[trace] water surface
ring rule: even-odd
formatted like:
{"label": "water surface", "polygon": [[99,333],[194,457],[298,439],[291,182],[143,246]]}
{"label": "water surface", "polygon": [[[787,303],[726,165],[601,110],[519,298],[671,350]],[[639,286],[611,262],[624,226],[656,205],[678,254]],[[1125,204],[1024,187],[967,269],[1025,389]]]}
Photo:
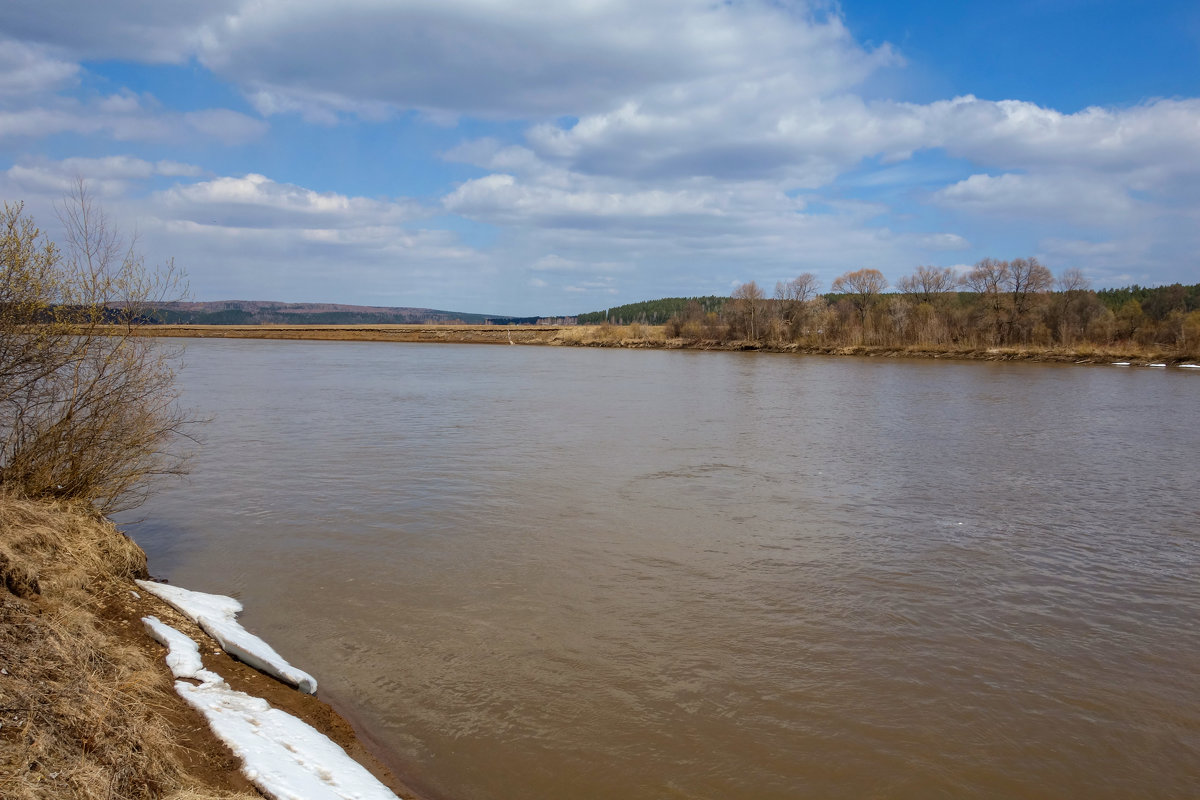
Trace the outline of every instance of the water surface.
{"label": "water surface", "polygon": [[321,693],[349,711],[408,778],[431,796],[454,800],[718,798],[1194,797],[1200,784],[1200,478],[1200,376],[1178,371],[744,354],[367,343],[189,341],[181,379],[187,403],[213,418],[189,482],[161,492],[140,510],[135,536],[149,553],[152,571],[190,588],[240,597],[244,622],[321,681]]}

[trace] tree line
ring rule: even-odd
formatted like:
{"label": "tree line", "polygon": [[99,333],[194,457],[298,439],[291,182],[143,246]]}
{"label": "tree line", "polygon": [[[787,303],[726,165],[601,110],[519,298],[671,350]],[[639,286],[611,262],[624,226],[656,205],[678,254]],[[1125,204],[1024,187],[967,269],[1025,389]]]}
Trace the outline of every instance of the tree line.
{"label": "tree line", "polygon": [[694,303],[703,313],[720,312],[729,301],[728,297],[709,296],[705,297],[674,297],[623,305],[600,311],[578,314],[577,323],[590,325],[607,323],[615,325],[641,324],[646,325],[661,325],[685,312]]}
{"label": "tree line", "polygon": [[[754,281],[738,286],[729,298],[680,298],[621,307],[627,309],[676,308],[664,321],[669,337],[720,342],[743,341],[778,345],[912,347],[959,349],[984,347],[1069,348],[1128,346],[1140,348],[1169,348],[1185,353],[1200,353],[1200,284],[1094,290],[1080,269],[1070,268],[1056,276],[1035,258],[983,259],[962,275],[951,268],[921,266],[892,286],[878,269],[860,269],[838,276],[826,290],[812,272],[777,283],[771,296]],[[611,309],[609,322],[654,322],[649,318],[611,320]]]}

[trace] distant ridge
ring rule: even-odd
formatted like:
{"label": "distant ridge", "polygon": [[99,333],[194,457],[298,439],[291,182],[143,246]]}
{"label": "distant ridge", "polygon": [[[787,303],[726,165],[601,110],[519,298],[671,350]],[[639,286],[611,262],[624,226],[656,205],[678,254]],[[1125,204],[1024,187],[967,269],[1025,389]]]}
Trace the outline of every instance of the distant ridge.
{"label": "distant ridge", "polygon": [[269,301],[227,300],[223,301],[188,301],[164,303],[157,306],[156,321],[166,324],[239,325],[273,324],[316,325],[411,324],[535,324],[539,319],[468,313],[409,307],[381,307],[324,303],[292,303]]}

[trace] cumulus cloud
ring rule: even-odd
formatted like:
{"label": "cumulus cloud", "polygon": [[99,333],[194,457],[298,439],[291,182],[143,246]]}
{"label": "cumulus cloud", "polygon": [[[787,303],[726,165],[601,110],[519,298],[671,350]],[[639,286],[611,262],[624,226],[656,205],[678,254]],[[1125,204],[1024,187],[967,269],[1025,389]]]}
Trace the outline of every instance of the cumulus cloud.
{"label": "cumulus cloud", "polygon": [[[1016,101],[991,102],[968,96],[929,104],[869,102],[849,95],[808,99],[801,107],[739,108],[737,99],[669,110],[631,104],[564,125],[546,123],[532,127],[519,147],[486,140],[464,143],[445,155],[494,172],[462,185],[445,199],[448,210],[512,229],[575,228],[574,244],[595,260],[607,249],[630,248],[650,270],[663,261],[714,258],[716,250],[772,268],[796,242],[803,248],[802,263],[823,276],[859,265],[875,265],[889,273],[941,254],[990,247],[979,255],[1006,254],[1011,236],[979,233],[981,223],[992,229],[1059,230],[1060,237],[1103,227],[1128,244],[1116,255],[1041,248],[1054,268],[1082,264],[1115,266],[1121,257],[1177,271],[1189,212],[1200,208],[1195,171],[1200,163],[1200,102],[1162,99],[1127,109],[1086,109],[1071,115]],[[921,151],[937,151],[985,169],[933,184],[921,197],[948,215],[947,230],[901,233],[885,227],[898,216],[889,204],[849,202],[835,194],[839,177],[869,161],[887,165]],[[1161,244],[1149,248],[1141,242],[1153,220]],[[645,244],[654,237],[670,237],[669,247]],[[919,167],[906,170],[907,181],[920,179]],[[648,247],[657,251],[657,263],[644,257]],[[969,240],[960,224],[976,231]]]}
{"label": "cumulus cloud", "polygon": [[523,183],[510,175],[495,174],[466,182],[444,198],[444,206],[452,212],[497,223],[532,221],[548,224],[592,228],[606,225],[608,220],[616,220],[625,225],[652,224],[656,227],[662,219],[713,217],[723,214],[718,201],[704,193],[681,191],[650,190],[622,192],[593,190],[585,188],[571,189]]}
{"label": "cumulus cloud", "polygon": [[188,60],[201,44],[208,24],[233,10],[242,0],[208,0],[202,3],[174,2],[145,2],[141,0],[105,0],[102,4],[85,0],[38,0],[38,2],[12,2],[0,4],[0,30],[17,39],[40,42],[76,60],[113,58],[144,62],[177,63]]}
{"label": "cumulus cloud", "polygon": [[0,98],[31,94],[56,90],[76,81],[79,70],[79,65],[51,56],[43,46],[32,45],[10,39],[0,39]]}
{"label": "cumulus cloud", "polygon": [[649,88],[694,85],[699,92],[732,82],[752,84],[786,75],[795,92],[814,96],[856,83],[893,57],[888,49],[869,51],[857,44],[836,16],[818,14],[810,2],[774,3],[756,0],[730,4],[691,0],[666,0],[650,4],[624,0],[548,5],[532,0],[496,3],[485,0],[419,0],[398,4],[351,0],[336,7],[314,0],[259,0],[209,22],[198,56],[218,74],[234,76],[259,99],[259,109],[357,111],[384,103],[396,107],[509,118],[585,113],[609,108]]}
{"label": "cumulus cloud", "polygon": [[206,299],[228,297],[346,301],[386,305],[420,305],[421,298],[457,292],[482,308],[496,293],[480,279],[496,270],[491,258],[464,244],[455,232],[421,225],[422,208],[406,198],[387,200],[316,191],[306,187],[278,182],[261,175],[203,177],[202,168],[175,161],[153,161],[125,155],[91,159],[26,160],[0,173],[0,196],[26,201],[26,210],[52,238],[56,235],[56,207],[82,177],[113,225],[127,235],[135,232],[149,263],[160,263],[171,257],[186,271],[193,293]]}
{"label": "cumulus cloud", "polygon": [[[1200,100],[1159,100],[1124,110],[1089,108],[1071,115],[1019,101],[988,101],[969,96],[926,104],[867,102],[852,94],[787,102],[789,96],[760,93],[743,96],[733,93],[707,102],[629,103],[610,111],[587,116],[566,127],[546,122],[532,127],[526,136],[531,155],[551,163],[597,174],[615,174],[652,179],[699,175],[737,179],[775,178],[792,186],[813,188],[825,185],[869,157],[885,164],[909,158],[915,151],[936,149],[978,164],[1007,169],[1059,169],[1072,166],[1126,179],[1132,188],[1155,187],[1180,170],[1193,177],[1200,169]],[[479,156],[484,149],[463,146],[451,155]]]}
{"label": "cumulus cloud", "polygon": [[0,139],[30,139],[68,133],[90,136],[106,136],[118,141],[175,142],[216,139],[226,144],[236,144],[251,141],[263,135],[268,127],[266,122],[228,109],[215,109],[181,113],[162,110],[152,98],[126,91],[83,100],[63,96],[39,97],[35,103],[0,109]]}
{"label": "cumulus cloud", "polygon": [[588,115],[569,127],[546,123],[532,127],[527,137],[529,148],[540,158],[593,174],[612,174],[655,180],[701,175],[732,180],[776,179],[796,188],[824,186],[868,156],[882,155],[887,161],[905,157],[928,141],[922,121],[895,104],[868,104],[854,95],[798,98],[791,91],[777,95],[760,87],[755,92],[716,92],[712,98],[672,98],[670,103],[658,103],[659,97],[626,104],[610,112]]}
{"label": "cumulus cloud", "polygon": [[1012,100],[992,102],[968,96],[921,106],[909,106],[924,122],[927,146],[941,146],[953,154],[988,163],[1016,167],[1054,167],[1066,164],[1106,171],[1127,172],[1155,164],[1174,163],[1193,173],[1200,169],[1200,100],[1159,99],[1126,109],[1087,108],[1070,115],[1027,102]]}
{"label": "cumulus cloud", "polygon": [[120,198],[126,194],[131,186],[155,177],[194,177],[203,173],[198,166],[165,160],[153,162],[126,155],[95,158],[74,157],[56,161],[41,159],[25,159],[5,171],[3,189],[15,197],[38,197],[56,200],[70,193],[81,179],[88,183],[89,191],[100,197]]}
{"label": "cumulus cloud", "polygon": [[[1184,231],[1200,227],[1200,99],[1160,99],[1125,108],[1087,108],[1070,114],[1017,99],[954,98],[919,104],[863,97],[863,82],[904,62],[890,46],[868,47],[854,40],[832,4],[815,0],[664,1],[606,0],[550,5],[534,0],[409,0],[405,1],[227,0],[205,4],[87,4],[74,0],[0,6],[0,27],[17,47],[0,49],[0,141],[28,140],[64,132],[124,141],[245,143],[270,132],[265,120],[226,109],[165,112],[152,97],[125,91],[83,98],[53,93],[78,81],[80,58],[194,63],[241,90],[260,116],[293,115],[328,126],[361,120],[450,125],[464,117],[493,137],[459,142],[442,156],[479,169],[440,196],[440,211],[499,231],[483,263],[540,290],[615,290],[634,269],[650,277],[647,285],[671,291],[721,290],[748,275],[724,264],[755,264],[764,283],[810,269],[824,276],[865,265],[895,271],[940,255],[970,261],[976,248],[1009,247],[1018,237],[1065,261],[1115,265],[1123,257],[1160,265],[1180,258],[1195,242]],[[467,251],[449,234],[413,231],[413,221],[430,210],[408,200],[378,200],[312,190],[257,175],[200,178],[184,164],[177,184],[154,197],[161,230],[246,252],[280,250],[290,234],[296,247],[350,253],[437,253],[452,262]],[[100,177],[116,197],[143,177]],[[24,163],[6,179],[37,182],[40,167]],[[171,175],[155,162],[156,187]],[[1088,249],[1090,241],[1107,241],[1113,249]]]}
{"label": "cumulus cloud", "polygon": [[526,176],[492,175],[465,183],[445,198],[446,208],[471,219],[502,226],[511,234],[492,253],[500,261],[525,270],[530,285],[556,291],[598,290],[592,283],[603,281],[604,291],[620,292],[635,276],[648,296],[725,292],[730,281],[744,282],[749,264],[755,278],[768,284],[812,270],[828,282],[840,272],[865,266],[890,269],[896,264],[916,263],[930,251],[958,251],[970,245],[960,236],[951,232],[907,233],[864,224],[881,212],[877,204],[847,201],[821,204],[820,210],[807,210],[807,199],[790,197],[769,184],[749,183],[732,186],[716,180],[675,186],[659,194],[648,194],[636,183],[573,173],[533,170]]}
{"label": "cumulus cloud", "polygon": [[[276,182],[262,175],[250,174],[242,177],[220,177],[212,180],[176,186],[158,194],[156,199],[175,219],[228,228],[264,228],[330,231],[353,229],[364,232],[401,224],[417,215],[418,206],[410,201],[396,202],[349,196],[331,192],[320,193],[300,186]],[[344,234],[330,235],[327,239],[345,241]]]}
{"label": "cumulus cloud", "polygon": [[628,0],[602,0],[548,6],[539,0],[410,0],[404,3],[347,0],[334,6],[319,0],[233,0],[199,4],[149,4],[128,0],[100,5],[72,0],[48,0],[38,4],[9,4],[0,10],[0,28],[23,40],[39,42],[79,59],[122,58],[127,60],[181,62],[195,57],[216,73],[241,85],[263,113],[298,112],[314,117],[345,112],[376,114],[387,108],[511,118],[575,115],[606,110],[648,90],[684,87],[698,97],[739,85],[752,92],[767,84],[785,82],[790,96],[819,96],[858,84],[880,65],[897,60],[890,48],[868,49],[857,43],[825,2],[749,0],[736,3],[711,3],[706,0],[663,0],[649,4]]}
{"label": "cumulus cloud", "polygon": [[1046,219],[1047,215],[1085,225],[1109,225],[1127,219],[1139,208],[1125,187],[1116,182],[1088,176],[1053,173],[1034,175],[1009,173],[997,176],[978,174],[940,190],[934,197],[941,205],[978,215],[993,217]]}

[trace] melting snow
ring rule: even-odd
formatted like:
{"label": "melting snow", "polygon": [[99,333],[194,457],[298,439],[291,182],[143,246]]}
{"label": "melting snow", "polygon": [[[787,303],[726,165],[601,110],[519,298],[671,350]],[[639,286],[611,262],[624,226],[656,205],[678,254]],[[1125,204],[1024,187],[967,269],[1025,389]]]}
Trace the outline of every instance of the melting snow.
{"label": "melting snow", "polygon": [[223,683],[223,679],[215,673],[204,669],[198,646],[191,638],[162,622],[154,616],[142,618],[148,633],[156,640],[168,648],[166,662],[175,677],[196,679],[206,683]]}
{"label": "melting snow", "polygon": [[192,591],[178,587],[146,581],[138,580],[138,585],[162,599],[192,620],[217,641],[226,651],[240,660],[309,694],[316,693],[317,683],[312,676],[292,666],[261,638],[245,630],[234,618],[242,609],[241,603],[234,598]]}
{"label": "melting snow", "polygon": [[214,732],[243,762],[243,774],[273,800],[398,800],[396,796],[332,741],[303,721],[269,705],[265,700],[231,689],[219,675],[203,668],[197,644],[190,638],[151,616],[143,620],[151,636],[168,648],[167,663],[176,677],[201,680],[199,687],[178,679],[175,684],[176,691],[191,705],[205,716]]}

